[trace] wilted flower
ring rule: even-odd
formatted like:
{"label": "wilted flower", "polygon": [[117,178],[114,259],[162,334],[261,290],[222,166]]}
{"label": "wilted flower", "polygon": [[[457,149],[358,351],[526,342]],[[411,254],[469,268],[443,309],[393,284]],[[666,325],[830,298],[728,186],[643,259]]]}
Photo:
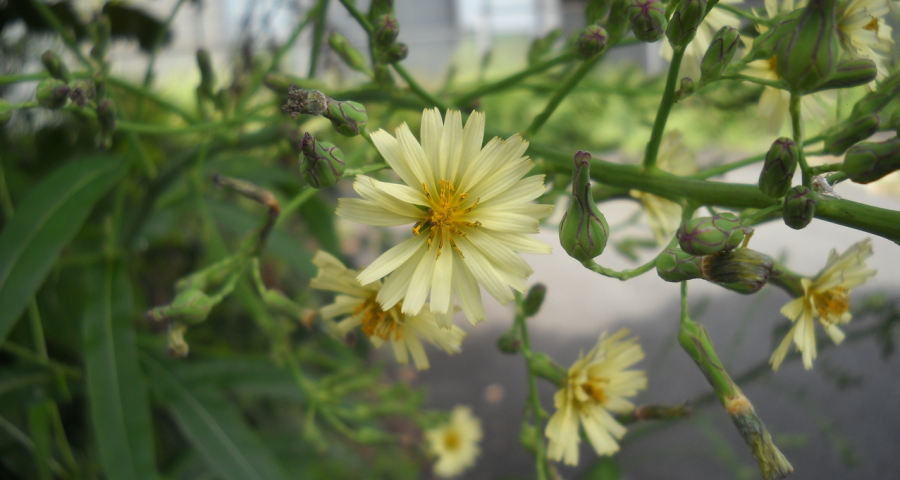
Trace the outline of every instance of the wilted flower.
{"label": "wilted flower", "polygon": [[466,469],[474,465],[476,459],[480,453],[479,443],[483,435],[480,419],[472,415],[470,407],[460,405],[455,407],[451,413],[449,421],[425,432],[426,438],[430,452],[438,458],[434,466],[434,473],[441,477],[452,477],[460,474]]}
{"label": "wilted flower", "polygon": [[402,302],[386,310],[375,300],[383,283],[377,280],[364,286],[356,280],[357,272],[346,268],[337,258],[323,251],[317,251],[312,263],[318,267],[318,274],[309,284],[313,288],[338,292],[333,304],[320,308],[320,314],[324,320],[348,316],[336,325],[337,333],[343,335],[361,324],[361,330],[377,348],[388,341],[392,344],[396,359],[401,364],[407,364],[411,355],[417,368],[421,370],[429,368],[429,363],[420,338],[450,353],[460,352],[460,344],[466,333],[453,324],[448,328],[442,328],[437,325],[432,314],[425,310],[416,315],[407,315],[401,312]]}
{"label": "wilted flower", "polygon": [[577,465],[579,458],[579,425],[583,426],[585,433],[598,455],[609,455],[619,450],[618,441],[627,431],[611,414],[633,411],[634,405],[626,398],[635,396],[638,391],[646,388],[647,382],[645,371],[627,369],[645,357],[636,337],[624,339],[630,331],[623,329],[608,337],[605,332],[600,337],[596,346],[586,355],[582,355],[569,370],[563,386],[554,396],[556,411],[548,422],[545,433],[549,440],[548,458],[558,461],[562,460],[569,465]]}
{"label": "wilted flower", "polygon": [[833,249],[824,268],[812,279],[804,278],[800,279],[804,292],[802,296],[791,301],[781,309],[781,313],[795,324],[769,359],[774,371],[777,370],[785,358],[792,341],[802,353],[804,368],[810,370],[817,353],[814,319],[818,322],[835,344],[840,344],[845,336],[838,325],[847,324],[851,319],[849,308],[849,294],[851,289],[863,284],[875,274],[875,270],[866,268],[865,260],[872,255],[871,241],[867,239],[853,245],[840,255]]}
{"label": "wilted flower", "polygon": [[383,309],[391,309],[403,299],[402,312],[411,316],[421,312],[430,291],[430,308],[441,325],[449,325],[454,293],[468,319],[474,323],[486,319],[479,284],[504,306],[514,298],[511,288],[525,292],[524,280],[534,271],[517,253],[549,253],[551,247],[528,236],[539,231],[539,219],[551,214],[552,206],[526,204],[544,193],[543,175],[522,178],[534,165],[524,154],[529,144],[516,134],[505,141],[495,137],[482,149],[485,115],[474,111],[463,130],[460,112],[448,110],[444,124],[436,108],[423,113],[420,144],[405,123],[397,128],[395,137],[380,129],[370,137],[386,161],[407,185],[387,183],[360,175],[353,186],[363,199],[344,198],[339,200],[337,215],[360,223],[381,226],[412,224],[413,237],[388,250],[357,276],[361,283],[368,284],[389,275],[377,298]]}

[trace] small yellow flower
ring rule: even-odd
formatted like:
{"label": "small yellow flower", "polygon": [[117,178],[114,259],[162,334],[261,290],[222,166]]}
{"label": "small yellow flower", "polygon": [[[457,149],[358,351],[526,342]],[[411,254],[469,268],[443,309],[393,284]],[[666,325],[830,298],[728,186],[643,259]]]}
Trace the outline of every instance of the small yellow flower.
{"label": "small yellow flower", "polygon": [[832,250],[825,266],[816,277],[800,279],[804,290],[803,296],[791,301],[781,309],[781,313],[795,324],[769,359],[775,371],[783,361],[793,340],[798,351],[802,352],[803,364],[807,370],[811,369],[817,354],[814,319],[820,324],[835,344],[840,344],[845,336],[838,325],[847,324],[851,319],[849,308],[849,294],[851,289],[863,284],[876,273],[875,270],[866,268],[865,260],[872,255],[871,241],[867,239],[853,245],[841,255]]}
{"label": "small yellow flower", "polygon": [[[662,197],[632,189],[630,195],[641,202],[643,209],[647,213],[651,229],[658,244],[663,245],[668,243],[681,221],[681,206],[676,203]],[[691,175],[697,172],[697,168],[694,156],[682,142],[682,134],[675,129],[665,134],[661,143],[658,155],[657,166],[662,170],[680,176]]]}
{"label": "small yellow flower", "polygon": [[878,70],[878,79],[884,78],[888,73],[887,64],[893,42],[892,35],[892,28],[885,22],[885,17],[891,9],[888,0],[842,0],[838,5],[837,14],[839,38],[842,46],[854,58],[867,58],[875,62]]}
{"label": "small yellow flower", "polygon": [[600,336],[597,345],[586,356],[582,355],[570,368],[564,386],[554,396],[556,411],[548,422],[545,433],[549,440],[548,457],[556,461],[562,460],[569,465],[577,465],[579,458],[579,424],[583,427],[591,444],[598,455],[611,455],[620,449],[617,440],[622,438],[626,430],[611,414],[633,411],[634,405],[626,398],[636,395],[638,391],[646,388],[647,382],[645,371],[626,370],[645,357],[636,337],[624,339],[630,332],[625,328],[610,336],[605,333]]}
{"label": "small yellow flower", "polygon": [[453,409],[449,422],[428,430],[425,434],[430,452],[438,458],[434,466],[434,473],[441,477],[452,477],[458,475],[468,468],[474,465],[476,459],[480,453],[479,443],[482,437],[481,420],[472,415],[471,409],[466,406],[457,406]]}
{"label": "small yellow flower", "polygon": [[550,247],[528,236],[539,232],[539,219],[551,214],[552,205],[527,204],[544,193],[544,175],[523,177],[535,166],[524,154],[529,144],[516,134],[505,141],[495,137],[482,149],[485,121],[484,113],[473,112],[463,128],[460,112],[448,110],[443,122],[437,108],[423,112],[420,144],[405,123],[396,129],[396,137],[382,130],[372,133],[371,139],[386,161],[406,185],[382,182],[360,175],[353,186],[362,199],[341,198],[336,212],[338,216],[361,223],[379,226],[412,225],[413,237],[388,250],[358,275],[359,282],[368,284],[389,275],[377,297],[383,308],[390,309],[403,299],[402,312],[413,316],[421,311],[430,292],[430,309],[441,326],[449,326],[453,310],[453,294],[469,320],[474,324],[486,318],[479,285],[505,306],[514,298],[512,289],[525,292],[524,280],[534,272],[518,253],[550,253]]}
{"label": "small yellow flower", "polygon": [[387,341],[392,344],[396,359],[400,364],[407,364],[411,355],[418,370],[429,369],[429,363],[420,338],[450,353],[459,353],[462,339],[466,336],[465,331],[454,325],[449,329],[438,327],[431,312],[423,311],[416,315],[408,315],[401,312],[401,302],[387,310],[383,310],[376,298],[382,287],[382,281],[376,281],[364,286],[359,283],[356,271],[347,268],[335,257],[323,251],[317,251],[312,263],[318,267],[318,274],[310,283],[311,288],[333,291],[343,294],[336,296],[334,303],[320,309],[320,315],[325,320],[348,316],[336,325],[336,334],[343,335],[361,324],[361,330],[378,349]]}

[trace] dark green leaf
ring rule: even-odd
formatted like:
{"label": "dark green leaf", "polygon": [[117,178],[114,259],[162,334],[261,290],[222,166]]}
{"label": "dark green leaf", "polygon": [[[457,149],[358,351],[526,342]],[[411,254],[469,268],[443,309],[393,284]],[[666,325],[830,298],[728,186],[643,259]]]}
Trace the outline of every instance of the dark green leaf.
{"label": "dark green leaf", "polygon": [[337,234],[335,228],[335,206],[322,198],[320,195],[315,195],[302,205],[299,209],[301,217],[313,235],[318,241],[322,249],[340,258],[341,254],[338,244]]}
{"label": "dark green leaf", "polygon": [[104,277],[102,293],[94,296],[87,309],[83,325],[85,369],[92,422],[99,446],[101,461],[108,478],[127,480],[155,480],[155,459],[147,393],[138,359],[134,333],[131,322],[134,311],[131,285],[123,266],[110,265]]}
{"label": "dark green leaf", "polygon": [[50,472],[51,454],[50,421],[48,408],[49,404],[45,401],[29,407],[28,412],[29,433],[34,446],[33,452],[35,457],[37,476],[40,480],[51,480],[52,476]]}
{"label": "dark green leaf", "polygon": [[23,200],[16,213],[0,234],[0,342],[4,341],[12,328],[41,284],[60,253],[80,229],[96,201],[112,187],[124,171],[124,163],[112,157],[103,156],[68,163],[51,174],[32,190]]}
{"label": "dark green leaf", "polygon": [[143,359],[154,387],[160,394],[182,432],[215,472],[225,480],[275,480],[285,478],[285,474],[273,455],[242,419],[238,410],[229,403],[219,389],[185,383],[175,375],[166,363],[144,354]]}

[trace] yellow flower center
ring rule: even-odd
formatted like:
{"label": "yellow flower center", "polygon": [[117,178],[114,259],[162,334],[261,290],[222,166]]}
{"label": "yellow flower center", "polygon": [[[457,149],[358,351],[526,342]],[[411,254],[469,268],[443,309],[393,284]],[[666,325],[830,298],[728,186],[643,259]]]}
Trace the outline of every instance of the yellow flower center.
{"label": "yellow flower center", "polygon": [[873,31],[877,34],[879,30],[879,24],[878,19],[873,17],[869,23],[863,27],[864,29],[868,30]]}
{"label": "yellow flower center", "polygon": [[445,433],[444,438],[444,445],[447,450],[450,451],[458,450],[460,447],[462,442],[460,436],[456,431],[451,429]]}
{"label": "yellow flower center", "polygon": [[[462,218],[477,207],[479,201],[478,199],[469,207],[465,208],[461,207],[469,194],[458,192],[450,181],[439,180],[440,190],[438,197],[433,196],[428,190],[427,186],[423,183],[422,188],[429,202],[426,218],[415,225],[412,230],[416,236],[426,229],[431,229],[427,241],[429,249],[434,239],[438,237],[438,244],[436,258],[439,258],[444,244],[444,228],[451,233],[463,237],[467,234],[461,230],[460,226],[477,227],[482,225],[479,221],[473,222],[466,221]],[[451,234],[448,239],[453,249],[462,256],[462,252],[458,248]]]}
{"label": "yellow flower center", "polygon": [[368,337],[376,336],[385,340],[390,340],[391,335],[394,334],[394,339],[398,340],[402,338],[402,329],[400,329],[400,322],[396,321],[393,315],[390,315],[382,309],[380,305],[376,300],[376,296],[372,296],[354,309],[354,315],[362,314],[361,329]]}
{"label": "yellow flower center", "polygon": [[824,323],[827,322],[830,316],[837,316],[838,318],[846,312],[849,308],[849,297],[846,288],[838,286],[834,288],[823,291],[813,291],[811,295],[819,315],[819,319]]}
{"label": "yellow flower center", "polygon": [[596,377],[589,377],[587,382],[585,382],[582,386],[583,391],[597,403],[603,406],[608,400],[608,396],[604,391],[603,386],[609,383],[608,379]]}

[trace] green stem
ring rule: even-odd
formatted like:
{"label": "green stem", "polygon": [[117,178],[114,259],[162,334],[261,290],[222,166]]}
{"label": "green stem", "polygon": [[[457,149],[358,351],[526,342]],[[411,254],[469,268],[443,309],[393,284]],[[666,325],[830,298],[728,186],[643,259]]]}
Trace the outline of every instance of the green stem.
{"label": "green stem", "polygon": [[470,91],[459,96],[452,100],[452,104],[457,107],[462,107],[466,106],[474,100],[478,98],[497,91],[501,91],[519,83],[529,77],[543,72],[557,65],[569,62],[578,58],[574,53],[564,53],[554,57],[532,65],[523,70],[496,81],[479,86]]}
{"label": "green stem", "polygon": [[164,109],[172,112],[180,116],[188,122],[193,123],[197,122],[197,118],[179,106],[163,98],[149,90],[132,84],[131,83],[113,76],[107,76],[105,79],[108,84],[121,89],[133,95],[152,101],[160,107]]}
{"label": "green stem", "polygon": [[810,179],[812,175],[803,149],[803,143],[800,106],[801,95],[791,91],[789,110],[792,122],[792,129],[793,139],[800,153],[799,157],[799,161],[802,174],[802,185],[809,186]]}
{"label": "green stem", "polygon": [[832,186],[838,183],[849,179],[848,175],[844,172],[838,172],[834,174],[827,177],[828,183]]}
{"label": "green stem", "polygon": [[[131,132],[149,135],[175,135],[188,134],[218,129],[231,126],[255,122],[269,122],[270,118],[258,118],[240,117],[238,118],[231,118],[218,121],[207,122],[190,124],[186,126],[176,127],[170,127],[172,126],[122,121],[117,122],[117,129],[124,132]],[[85,109],[86,116],[91,116]]]}
{"label": "green stem", "polygon": [[562,101],[585,76],[591,69],[603,56],[602,54],[582,62],[578,69],[559,87],[550,99],[542,112],[536,116],[531,124],[523,134],[525,138],[530,139],[535,135],[554,112]]}
{"label": "green stem", "polygon": [[286,220],[293,211],[297,209],[316,194],[319,190],[307,186],[286,205],[281,210],[279,217],[276,222],[276,227]]}
{"label": "green stem", "polygon": [[824,173],[840,171],[843,166],[843,162],[838,163],[824,164],[823,165],[812,167],[810,169],[812,175],[818,175]]}
{"label": "green stem", "polygon": [[418,96],[430,105],[436,106],[441,110],[446,110],[447,106],[444,102],[438,99],[422,87],[402,65],[398,63],[391,65],[394,69],[406,82],[411,90]]}
{"label": "green stem", "polygon": [[654,268],[657,260],[660,253],[650,261],[636,268],[619,271],[604,267],[592,260],[582,263],[585,267],[594,272],[610,278],[615,278],[624,281],[641,275],[649,271]]}
{"label": "green stem", "polygon": [[719,79],[726,80],[737,80],[761,85],[782,90],[788,90],[788,84],[782,80],[768,80],[737,73],[735,74],[730,74],[722,75]]}
{"label": "green stem", "polygon": [[650,139],[647,145],[643,163],[644,169],[655,169],[659,150],[668,117],[675,100],[675,91],[681,64],[684,54],[684,49],[676,49],[673,54],[663,94],[654,123]]}
{"label": "green stem", "polygon": [[729,12],[735,15],[749,20],[754,23],[769,26],[773,25],[774,23],[772,19],[768,19],[756,16],[744,10],[729,4],[718,3],[716,7]]}
{"label": "green stem", "polygon": [[66,45],[76,56],[79,60],[88,70],[92,72],[94,68],[90,61],[81,51],[78,47],[75,37],[69,32],[56,16],[45,3],[39,0],[31,0],[31,4],[38,13],[60,36]]}
{"label": "green stem", "polygon": [[537,477],[538,480],[544,480],[547,478],[546,465],[546,456],[545,445],[543,437],[543,410],[538,393],[536,383],[535,377],[528,365],[528,359],[531,355],[530,340],[525,316],[521,310],[522,295],[517,293],[516,296],[518,306],[517,307],[514,323],[518,325],[520,331],[522,343],[521,348],[526,364],[526,372],[528,379],[529,390],[528,399],[531,404],[530,408],[533,412],[535,424],[535,457]]}
{"label": "green stem", "polygon": [[30,350],[11,342],[5,342],[0,348],[3,351],[21,359],[66,375],[74,379],[81,378],[81,372],[77,367],[70,366],[52,359],[40,357]]}
{"label": "green stem", "polygon": [[21,74],[4,75],[0,76],[0,86],[24,82],[37,81],[49,78],[49,74],[46,72],[39,72],[35,73]]}
{"label": "green stem", "polygon": [[148,89],[151,84],[153,77],[153,69],[159,47],[165,37],[165,35],[180,8],[185,0],[178,0],[172,9],[152,43],[148,62],[143,81],[143,87]]}
{"label": "green stem", "polygon": [[316,22],[313,37],[313,41],[311,53],[310,68],[309,67],[308,78],[315,78],[318,61],[321,50],[322,40],[324,36],[325,24],[327,18],[328,0],[320,0],[319,5],[319,11],[316,17]]}
{"label": "green stem", "polygon": [[386,163],[378,163],[354,169],[350,169],[345,172],[344,177],[350,178],[349,177],[373,172],[385,169],[390,168]]}
{"label": "green stem", "polygon": [[357,9],[355,5],[355,0],[339,0],[342,4],[363,28],[370,37],[374,32],[374,28],[364,14]]}
{"label": "green stem", "polygon": [[746,218],[741,221],[744,226],[751,226],[760,221],[764,219],[775,212],[780,212],[784,207],[780,204],[776,204],[778,205],[773,205],[758,211]]}

